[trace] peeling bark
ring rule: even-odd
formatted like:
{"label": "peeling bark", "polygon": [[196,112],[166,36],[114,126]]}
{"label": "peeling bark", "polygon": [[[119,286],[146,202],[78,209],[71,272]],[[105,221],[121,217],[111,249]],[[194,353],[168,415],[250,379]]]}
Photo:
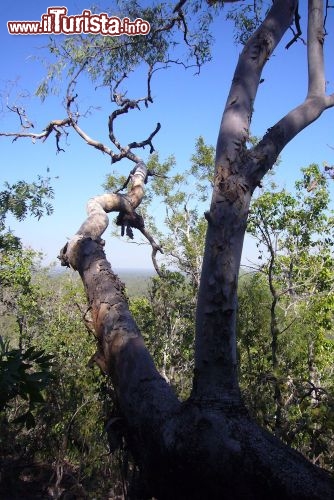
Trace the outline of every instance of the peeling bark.
{"label": "peeling bark", "polygon": [[210,209],[206,216],[208,227],[197,308],[195,369],[192,396],[181,404],[166,381],[157,371],[135,323],[130,314],[121,284],[105,258],[101,237],[108,224],[107,212],[118,211],[123,223],[135,223],[135,209],[142,201],[146,172],[143,164],[133,171],[132,186],[127,197],[118,193],[101,195],[88,203],[88,217],[75,236],[62,251],[62,261],[78,270],[84,283],[92,316],[98,347],[95,360],[104,372],[110,376],[115,387],[127,443],[141,472],[143,489],[135,498],[182,499],[295,499],[313,500],[334,499],[334,484],[328,474],[313,466],[298,453],[287,447],[252,421],[241,400],[237,376],[236,339],[237,285],[241,254],[251,196],[263,176],[272,166],[281,150],[297,133],[314,120],[328,107],[334,105],[334,96],[325,97],[322,83],[323,67],[319,61],[322,55],[319,8],[323,5],[320,0],[309,0],[309,92],[305,101],[271,128],[257,146],[250,150],[245,149],[253,106],[263,67],[292,21],[298,4],[297,0],[276,0],[264,22],[247,44],[240,57],[223,116],[217,143],[215,181]]}
{"label": "peeling bark", "polygon": [[264,500],[271,499],[334,499],[333,485],[328,475],[312,465],[300,455],[287,447],[253,422],[241,402],[226,398],[207,400],[192,398],[181,404],[166,381],[157,371],[145,346],[141,335],[129,311],[123,287],[117,276],[113,273],[100,244],[89,238],[82,238],[78,244],[76,255],[78,270],[85,286],[98,346],[94,359],[104,373],[110,376],[115,387],[124,436],[141,472],[141,490],[133,492],[133,498],[183,499],[233,499]]}

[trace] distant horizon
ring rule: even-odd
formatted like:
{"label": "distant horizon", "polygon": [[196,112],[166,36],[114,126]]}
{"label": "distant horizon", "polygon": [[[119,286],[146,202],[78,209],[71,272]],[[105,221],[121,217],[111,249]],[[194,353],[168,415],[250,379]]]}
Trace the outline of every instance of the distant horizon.
{"label": "distant horizon", "polygon": [[[156,97],[152,106],[133,113],[125,120],[117,124],[119,136],[126,142],[148,135],[157,122],[162,124],[161,130],[154,139],[154,146],[162,161],[172,154],[176,157],[176,166],[173,173],[182,173],[190,166],[196,140],[201,134],[207,144],[215,144],[223,110],[241,48],[234,43],[232,22],[224,20],[222,16],[212,24],[212,33],[215,39],[212,48],[212,61],[203,66],[200,75],[195,77],[192,71],[184,71],[178,66],[173,66],[166,72],[157,72],[154,77],[152,91]],[[40,220],[30,217],[20,222],[9,216],[5,221],[23,241],[24,245],[43,252],[45,264],[56,263],[59,251],[78,229],[85,218],[85,207],[89,199],[104,191],[102,184],[113,169],[126,176],[131,166],[125,161],[111,166],[109,157],[84,144],[79,136],[71,133],[64,152],[59,152],[51,138],[43,143],[22,139],[13,143],[12,139],[2,138],[3,180],[13,184],[22,178],[31,183],[39,175],[51,177],[55,195],[53,202],[54,213]],[[292,38],[288,32],[264,70],[263,80],[256,98],[251,130],[252,135],[260,137],[288,111],[304,100],[307,74],[307,60],[304,44],[297,43],[287,51],[283,44]],[[8,89],[10,103],[23,89],[32,96],[45,74],[45,67],[36,56],[51,58],[45,47],[48,42],[47,35],[12,36],[8,32],[6,22],[17,19],[39,19],[50,5],[46,0],[30,3],[8,1],[0,13],[1,23],[0,35],[3,48],[3,81],[11,81],[14,85]],[[284,150],[280,156],[281,163],[276,170],[275,181],[280,187],[290,190],[300,175],[300,168],[313,163],[333,162],[333,131],[328,125],[333,116],[333,109],[328,111],[313,124],[302,131]],[[84,78],[78,86],[82,111],[92,106],[96,111],[86,119],[82,116],[83,127],[93,131],[93,137],[108,144],[109,91],[92,86]],[[111,237],[110,233],[105,233],[107,258],[116,269],[128,267],[128,262],[139,264],[142,270],[151,270],[151,247],[137,243],[135,248],[124,239]],[[36,129],[42,130],[49,121],[63,116],[64,110],[62,101],[67,84],[60,85],[60,96],[51,95],[42,103],[35,97],[23,99],[24,106]],[[4,104],[1,122],[1,130],[16,130],[19,125],[14,114]],[[257,249],[254,242],[246,235],[242,262],[257,261]],[[87,7],[85,0],[70,0],[66,5],[70,16]],[[151,209],[162,232],[167,231],[162,222],[165,210],[161,204]],[[330,31],[326,37],[326,51],[329,61],[333,60],[334,34]],[[333,67],[329,66],[326,73],[328,93],[334,91]],[[142,75],[139,70],[132,81],[135,89],[142,90]],[[299,14],[306,19],[306,3],[300,3]],[[304,83],[299,85],[290,84],[304,74]],[[144,162],[149,158],[149,151],[142,152]],[[177,92],[170,92],[176,80],[178,84]],[[334,182],[330,186],[332,200],[334,195]],[[282,78],[282,68],[290,69]],[[134,234],[136,243],[142,242]]]}

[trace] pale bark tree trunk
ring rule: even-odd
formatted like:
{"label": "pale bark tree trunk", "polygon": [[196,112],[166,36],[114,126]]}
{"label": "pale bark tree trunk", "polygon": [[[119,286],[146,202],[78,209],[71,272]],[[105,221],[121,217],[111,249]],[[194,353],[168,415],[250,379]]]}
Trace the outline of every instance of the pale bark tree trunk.
{"label": "pale bark tree trunk", "polygon": [[334,499],[333,483],[327,474],[313,466],[297,452],[291,450],[252,421],[241,400],[237,375],[236,342],[237,286],[241,254],[251,196],[264,175],[273,165],[282,149],[292,138],[313,121],[327,108],[334,105],[334,96],[326,96],[322,49],[323,35],[323,1],[309,0],[308,60],[309,64],[309,89],[305,101],[269,129],[260,143],[249,151],[246,147],[253,106],[263,67],[291,23],[298,2],[294,0],[276,0],[262,25],[251,38],[240,55],[220,127],[217,145],[215,179],[210,209],[206,214],[208,225],[204,258],[197,308],[195,368],[192,396],[186,402],[180,403],[167,383],[157,371],[129,310],[121,285],[105,258],[100,238],[108,223],[106,212],[119,211],[131,219],[132,210],[141,202],[144,177],[134,174],[133,188],[128,198],[117,195],[104,195],[93,200],[89,206],[89,217],[63,252],[62,258],[80,273],[85,286],[97,338],[98,350],[95,359],[104,372],[110,375],[116,391],[127,443],[142,474],[144,488],[137,498],[155,497],[159,499],[274,499]]}

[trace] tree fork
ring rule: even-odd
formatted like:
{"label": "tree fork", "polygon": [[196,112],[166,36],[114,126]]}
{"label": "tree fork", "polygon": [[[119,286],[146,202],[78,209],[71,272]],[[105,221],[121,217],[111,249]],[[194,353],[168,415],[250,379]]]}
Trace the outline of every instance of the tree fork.
{"label": "tree fork", "polygon": [[82,238],[77,244],[75,261],[86,291],[98,346],[97,354],[94,358],[104,373],[110,376],[116,391],[119,408],[127,443],[140,470],[144,489],[141,498],[154,496],[160,500],[181,499],[234,499],[264,500],[268,498],[291,500],[313,500],[334,499],[333,485],[328,474],[309,463],[303,456],[292,450],[254,423],[243,406],[222,400],[198,400],[191,398],[183,404],[179,402],[169,385],[156,369],[136,324],[130,314],[122,283],[112,271],[101,244],[89,238]]}
{"label": "tree fork", "polygon": [[[237,377],[236,340],[237,286],[241,254],[251,196],[264,175],[273,165],[284,145],[334,103],[334,96],[325,96],[321,84],[323,73],[321,40],[313,36],[321,20],[319,13],[320,0],[309,0],[310,49],[308,53],[309,69],[309,92],[306,100],[280,120],[253,149],[247,151],[246,146],[254,102],[264,65],[292,22],[298,4],[297,0],[276,0],[262,24],[247,43],[240,57],[222,119],[217,144],[214,189],[209,213],[205,252],[197,308],[195,370],[193,391],[189,400],[181,404],[167,383],[158,373],[130,314],[119,284],[105,258],[102,247],[98,242],[106,221],[104,201],[94,209],[64,253],[69,263],[79,270],[86,289],[97,335],[99,348],[97,358],[114,383],[126,429],[128,444],[150,488],[143,497],[155,496],[159,499],[238,499],[263,500],[269,498],[291,500],[334,499],[333,482],[328,474],[315,467],[299,454],[259,427],[248,415],[241,401]],[[118,198],[113,210],[125,210],[117,205]],[[143,193],[141,179],[139,200]]]}

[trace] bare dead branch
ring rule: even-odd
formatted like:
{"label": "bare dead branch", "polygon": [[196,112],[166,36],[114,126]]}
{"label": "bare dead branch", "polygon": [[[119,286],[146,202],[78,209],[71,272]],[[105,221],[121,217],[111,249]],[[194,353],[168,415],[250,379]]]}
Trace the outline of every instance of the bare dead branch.
{"label": "bare dead branch", "polygon": [[78,70],[70,81],[67,88],[66,97],[67,102],[66,106],[67,112],[71,126],[86,143],[91,146],[107,154],[112,157],[113,154],[112,150],[99,141],[93,139],[80,128],[77,122],[79,116],[74,116],[71,107],[78,95],[72,93],[74,88],[75,88],[77,79],[83,71],[88,63],[88,59],[81,64]]}
{"label": "bare dead branch", "polygon": [[102,143],[92,138],[81,129],[77,123],[73,118],[70,118],[72,127],[85,142],[89,145],[99,150],[104,153],[109,155],[113,160],[113,155],[114,155],[113,151],[108,147]]}
{"label": "bare dead branch", "polygon": [[163,277],[164,276],[157,262],[156,257],[158,251],[162,254],[164,253],[162,247],[156,243],[154,239],[151,235],[145,228],[146,227],[143,227],[139,229],[140,231],[150,243],[152,248],[152,252],[151,257],[153,265],[159,277]]}
{"label": "bare dead branch", "polygon": [[331,0],[326,0],[325,13],[323,26],[325,34],[326,36],[327,34],[326,27],[327,21],[328,11],[330,8],[334,8],[334,5],[329,5],[329,1]]}
{"label": "bare dead branch", "polygon": [[169,66],[170,68],[169,64],[173,64],[182,66],[184,69],[188,69],[197,67],[197,65],[195,64],[187,64],[182,61],[173,59],[169,59],[165,61],[165,66],[162,68],[158,68],[161,69],[167,69]]}
{"label": "bare dead branch", "polygon": [[157,123],[155,130],[150,134],[148,138],[140,142],[133,142],[128,144],[129,149],[138,148],[142,148],[148,145],[150,146],[150,154],[152,154],[155,150],[153,145],[152,142],[153,137],[158,133],[161,128],[161,124]]}
{"label": "bare dead branch", "polygon": [[[60,141],[62,134],[62,133],[59,129],[55,128],[55,132],[56,144],[57,152],[65,152],[65,150],[64,149],[60,147]],[[65,131],[66,135],[68,134]]]}
{"label": "bare dead branch", "polygon": [[[113,141],[112,141],[121,152],[118,154],[114,153],[111,149],[101,142],[92,138],[78,126],[78,113],[76,117],[71,108],[72,105],[75,101],[77,94],[73,94],[73,90],[76,84],[76,80],[87,64],[86,60],[80,67],[77,72],[69,83],[67,89],[67,112],[71,126],[87,144],[97,149],[110,156],[113,162],[118,161],[125,157],[137,163],[141,160],[139,157],[131,152],[129,146],[123,148],[120,143],[116,138],[112,131]],[[116,94],[119,103],[122,103],[123,107],[119,110],[115,110],[112,114],[112,120],[111,127],[113,127],[113,120],[120,114],[126,113],[132,107],[138,106],[138,102],[144,100],[144,98],[136,101],[132,101],[128,99],[124,99],[122,95]],[[110,125],[110,118],[109,123]]]}
{"label": "bare dead branch", "polygon": [[286,327],[278,332],[278,335],[280,335],[286,332],[297,320],[297,318],[294,318]]}
{"label": "bare dead branch", "polygon": [[96,333],[94,328],[94,324],[91,315],[91,306],[85,307],[85,309],[82,308],[78,302],[74,302],[74,303],[77,307],[79,311],[82,316],[82,321],[83,321],[86,328],[89,333],[94,335],[95,337]]}
{"label": "bare dead branch", "polygon": [[[109,136],[112,143],[119,150],[117,154],[109,147],[103,143],[91,137],[79,126],[79,120],[80,116],[78,110],[73,110],[76,101],[77,95],[74,91],[78,78],[90,62],[91,58],[86,58],[79,66],[68,84],[66,92],[66,107],[68,119],[63,120],[62,124],[73,128],[80,137],[89,145],[97,149],[111,157],[112,162],[116,162],[121,160],[127,158],[136,163],[142,160],[138,155],[131,151],[131,149],[150,147],[150,153],[154,152],[153,139],[162,126],[158,123],[155,129],[146,139],[139,141],[133,141],[127,145],[123,145],[116,135],[114,129],[114,123],[116,118],[132,109],[140,109],[140,103],[143,102],[147,108],[149,103],[153,103],[151,84],[153,74],[158,70],[163,68],[156,68],[154,64],[148,66],[147,79],[147,95],[137,99],[127,99],[125,95],[118,91],[120,85],[127,76],[125,72],[115,81],[115,85],[112,91],[112,100],[120,108],[113,111],[109,117]],[[0,135],[13,137],[16,140],[21,137],[29,137],[34,140],[37,139],[46,139],[53,131],[55,133],[57,152],[64,151],[60,146],[60,140],[64,131],[56,128],[57,121],[49,123],[54,124],[53,128],[49,126],[40,134],[29,134],[23,131],[11,133],[0,133]],[[33,125],[25,119],[24,111],[17,108],[11,110],[18,113],[20,120],[22,126],[29,127]],[[170,24],[158,28],[157,32],[170,29],[175,23],[180,21],[179,15],[172,20]],[[61,52],[65,58],[71,59],[71,55],[66,49],[66,47],[60,47]],[[185,20],[184,21],[184,31],[187,31]],[[135,42],[129,42],[128,45],[132,45]],[[101,47],[96,46],[96,49],[101,49]],[[114,51],[118,47],[113,47]]]}
{"label": "bare dead branch", "polygon": [[188,0],[180,0],[176,5],[173,10],[173,13],[178,13],[182,8],[186,2]]}
{"label": "bare dead branch", "polygon": [[198,48],[196,44],[194,44],[190,43],[188,36],[188,27],[186,19],[183,12],[181,8],[179,8],[177,12],[179,17],[178,22],[182,30],[183,34],[183,39],[186,45],[187,46],[192,50],[196,60],[196,64],[195,65],[198,69],[197,73],[195,74],[200,74],[201,65],[200,58],[198,54]]}
{"label": "bare dead branch", "polygon": [[116,90],[117,90],[119,86],[126,77],[127,79],[127,74],[125,73],[117,80],[116,81],[115,85],[113,89],[111,89],[111,100],[114,101],[115,101]]}
{"label": "bare dead branch", "polygon": [[171,19],[164,25],[154,30],[154,33],[157,33],[165,31],[170,31],[175,25],[179,23],[180,19],[178,15],[177,16]]}
{"label": "bare dead branch", "polygon": [[15,113],[19,116],[20,123],[23,129],[35,128],[32,122],[28,120],[25,110],[21,107],[15,106],[11,107],[8,105],[7,104],[7,108],[11,111]]}
{"label": "bare dead branch", "polygon": [[146,230],[143,217],[139,215],[135,210],[131,213],[120,212],[116,220],[116,224],[121,227],[121,236],[127,235],[131,240],[135,236],[133,235],[132,228],[138,229],[149,242],[152,248],[152,252],[151,256],[154,267],[158,275],[162,278],[163,274],[158,265],[156,260],[156,256],[157,252],[163,253],[162,247],[156,243],[154,239],[150,233]]}
{"label": "bare dead branch", "polygon": [[294,35],[291,41],[287,44],[285,48],[288,49],[299,39],[300,39],[302,40],[305,45],[305,41],[303,40],[301,38],[302,32],[300,25],[300,21],[301,17],[298,10],[299,8],[299,1],[295,12],[295,24],[296,30],[294,30],[291,26],[290,29]]}
{"label": "bare dead branch", "polygon": [[60,128],[71,126],[71,122],[69,118],[67,118],[60,120],[54,120],[49,123],[41,133],[25,132],[0,132],[0,136],[7,137],[13,137],[13,143],[20,138],[30,138],[34,141],[39,140],[45,141],[53,132],[55,132],[57,152],[64,151],[62,148],[60,148],[59,142],[62,134],[65,133],[64,130],[60,130]]}
{"label": "bare dead branch", "polygon": [[148,96],[138,99],[133,100],[124,98],[124,95],[114,92],[114,101],[121,107],[113,111],[109,117],[108,125],[109,131],[109,137],[112,142],[120,152],[119,154],[113,154],[112,161],[115,162],[120,160],[125,157],[137,163],[140,161],[140,158],[131,151],[131,149],[142,148],[146,146],[150,146],[150,154],[154,152],[154,147],[152,143],[152,139],[159,131],[161,127],[161,123],[158,123],[154,131],[145,140],[138,142],[134,141],[123,147],[117,138],[114,132],[114,123],[117,117],[128,112],[130,110],[135,109],[139,109],[139,103],[144,101],[146,106],[152,101],[150,86],[150,80],[153,73],[153,70],[150,66],[148,76]]}
{"label": "bare dead branch", "polygon": [[156,69],[155,70],[153,65],[150,65],[149,68],[147,82],[147,97],[145,101],[144,102],[146,107],[148,107],[148,102],[153,103],[153,100],[151,90],[151,80],[154,73],[154,72],[158,70],[158,68]]}
{"label": "bare dead branch", "polygon": [[[45,141],[54,131],[55,135],[57,152],[64,151],[60,146],[60,142],[62,135],[68,133],[63,129],[66,127],[72,127],[88,144],[111,156],[113,154],[110,148],[88,136],[77,124],[77,118],[72,111],[71,107],[77,96],[71,92],[76,84],[76,80],[87,64],[87,59],[80,67],[68,84],[66,96],[67,102],[66,108],[68,117],[61,120],[52,120],[41,133],[25,132],[0,132],[0,136],[13,137],[13,142],[20,138],[30,138],[34,141],[39,140]],[[24,110],[15,106],[9,109],[19,115],[21,126],[26,128],[33,127],[32,123],[28,121]],[[27,125],[23,124],[27,121]]]}

